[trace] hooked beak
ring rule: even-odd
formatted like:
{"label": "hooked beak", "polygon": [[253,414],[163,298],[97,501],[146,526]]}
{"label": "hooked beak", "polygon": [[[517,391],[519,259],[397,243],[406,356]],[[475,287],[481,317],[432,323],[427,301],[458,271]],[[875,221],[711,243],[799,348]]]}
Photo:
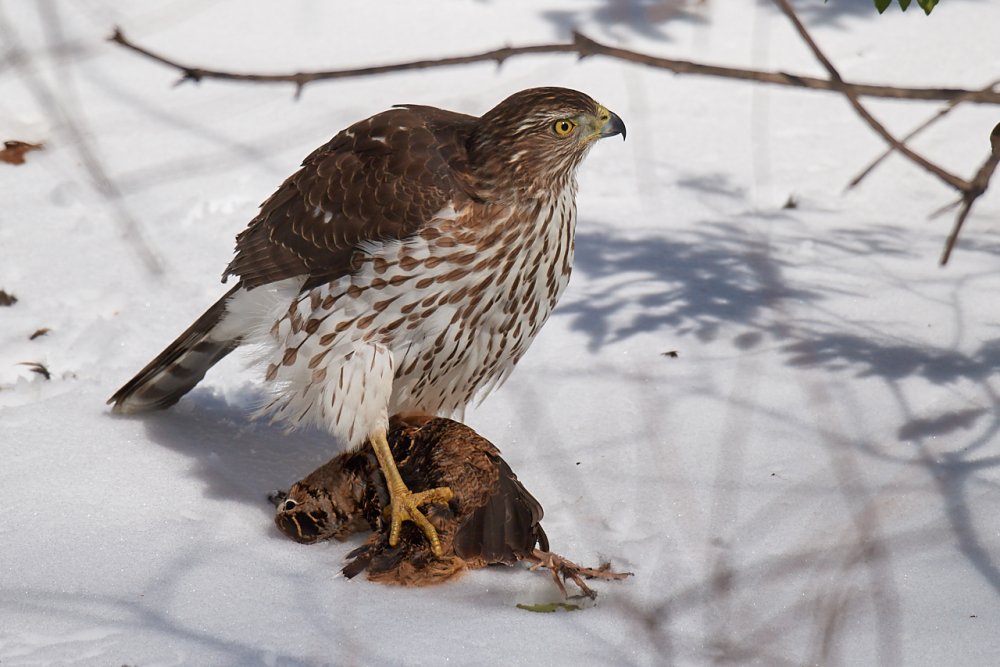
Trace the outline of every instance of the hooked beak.
{"label": "hooked beak", "polygon": [[604,138],[614,136],[620,134],[624,140],[626,136],[626,128],[624,123],[618,115],[609,111],[609,116],[601,128],[599,133],[599,137]]}

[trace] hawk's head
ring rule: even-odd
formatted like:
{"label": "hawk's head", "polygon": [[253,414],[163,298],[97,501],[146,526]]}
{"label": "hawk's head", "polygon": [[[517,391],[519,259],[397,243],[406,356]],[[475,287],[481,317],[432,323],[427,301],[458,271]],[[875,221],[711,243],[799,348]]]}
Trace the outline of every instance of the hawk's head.
{"label": "hawk's head", "polygon": [[469,156],[473,167],[496,179],[522,182],[527,179],[538,185],[554,187],[552,180],[563,181],[571,175],[597,139],[626,134],[625,125],[618,116],[585,94],[574,90],[554,87],[526,89],[507,98],[481,117],[470,139]]}

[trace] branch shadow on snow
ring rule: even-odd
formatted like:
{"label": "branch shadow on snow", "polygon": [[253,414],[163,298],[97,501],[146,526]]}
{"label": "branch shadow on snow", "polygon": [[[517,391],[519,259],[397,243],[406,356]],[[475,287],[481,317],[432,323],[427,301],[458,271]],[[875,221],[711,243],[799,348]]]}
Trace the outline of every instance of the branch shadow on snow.
{"label": "branch shadow on snow", "polygon": [[[983,340],[972,350],[935,345],[918,335],[889,335],[878,323],[858,320],[826,310],[825,298],[835,292],[866,299],[868,294],[849,292],[856,287],[791,283],[785,274],[795,266],[862,257],[877,262],[890,258],[921,260],[905,229],[872,224],[864,229],[834,229],[817,238],[798,237],[792,215],[777,214],[767,234],[761,234],[761,220],[701,223],[694,233],[673,234],[662,232],[625,238],[582,221],[578,229],[575,273],[584,279],[554,314],[569,319],[572,328],[586,336],[593,353],[638,335],[662,337],[662,350],[707,344],[728,336],[738,355],[768,345],[791,373],[823,371],[852,378],[881,380],[898,400],[901,418],[893,441],[843,439],[834,446],[925,471],[941,498],[941,517],[955,537],[958,550],[996,593],[1000,596],[1000,559],[991,553],[976,510],[974,490],[990,483],[989,472],[1000,468],[1000,458],[991,446],[1000,430],[1000,402],[988,384],[1000,368],[1000,337]],[[940,386],[974,383],[980,387],[978,405],[958,405],[936,413],[912,407],[907,393],[913,381]],[[966,244],[966,252],[994,252],[995,244],[988,240]],[[792,251],[801,245],[802,256]]]}
{"label": "branch shadow on snow", "polygon": [[[605,231],[586,229],[592,225],[581,223],[576,238],[575,274],[585,276],[589,284],[582,290],[573,290],[555,312],[556,316],[569,317],[573,329],[587,335],[591,352],[639,334],[662,333],[665,346],[673,346],[678,339],[692,335],[704,342],[716,339],[726,323],[760,328],[769,306],[779,299],[817,300],[823,297],[811,289],[789,287],[781,278],[780,265],[771,258],[767,243],[757,238],[735,223],[712,222],[703,224],[698,234],[675,238],[662,234],[634,238],[623,238]],[[626,292],[640,296],[623,297]]]}
{"label": "branch shadow on snow", "polygon": [[706,25],[709,21],[700,4],[674,0],[605,0],[599,5],[576,9],[552,9],[540,11],[540,16],[554,25],[561,35],[568,36],[580,26],[596,25],[604,36],[620,40],[636,36],[655,40],[670,41],[669,28],[678,23]]}

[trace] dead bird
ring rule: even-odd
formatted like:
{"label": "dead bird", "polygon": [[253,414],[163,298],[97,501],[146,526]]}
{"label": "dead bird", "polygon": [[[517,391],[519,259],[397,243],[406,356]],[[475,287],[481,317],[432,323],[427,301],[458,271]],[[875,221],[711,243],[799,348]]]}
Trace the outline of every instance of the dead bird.
{"label": "dead bird", "polygon": [[548,537],[540,525],[544,509],[517,478],[494,445],[472,429],[451,419],[422,416],[391,419],[387,440],[405,483],[422,487],[449,486],[455,495],[448,503],[431,505],[426,517],[438,532],[444,552],[436,558],[419,528],[411,523],[404,524],[399,545],[389,546],[389,524],[384,514],[391,498],[374,456],[367,448],[337,456],[291,487],[287,493],[271,496],[277,507],[276,524],[288,537],[306,544],[333,538],[341,541],[358,532],[373,531],[366,543],[350,553],[343,572],[349,579],[367,570],[368,580],[412,586],[431,585],[447,581],[468,570],[496,564],[512,565],[523,560],[531,564],[531,569],[548,568],[565,595],[564,579],[572,579],[588,597],[595,595],[581,578],[621,579],[628,574],[612,572],[607,565],[597,569],[583,568],[549,551]]}

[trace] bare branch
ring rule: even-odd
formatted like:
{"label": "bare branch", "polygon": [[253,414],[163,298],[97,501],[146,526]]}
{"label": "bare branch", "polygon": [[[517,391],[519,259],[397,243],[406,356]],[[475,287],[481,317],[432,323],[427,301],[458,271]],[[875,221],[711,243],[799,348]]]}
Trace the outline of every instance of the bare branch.
{"label": "bare branch", "polygon": [[[849,184],[848,189],[858,183],[888,155],[897,151],[963,195],[958,203],[962,206],[942,259],[942,265],[946,262],[972,204],[985,190],[999,160],[996,149],[971,182],[953,174],[909,148],[905,142],[948,113],[960,103],[981,103],[1000,104],[1000,91],[994,90],[998,81],[981,90],[945,88],[909,88],[846,82],[812,38],[787,0],[774,0],[830,76],[826,79],[785,73],[719,66],[654,56],[607,45],[574,31],[572,43],[559,43],[500,48],[474,54],[348,69],[268,74],[220,70],[184,64],[133,43],[117,26],[109,40],[144,57],[179,71],[181,76],[177,83],[214,79],[255,83],[293,83],[297,99],[307,84],[317,81],[347,78],[483,62],[494,62],[499,66],[511,57],[544,54],[575,54],[579,59],[597,55],[671,71],[678,74],[695,74],[816,90],[835,91],[844,95],[856,112],[889,146],[886,152]],[[950,105],[899,141],[858,101],[861,96],[879,98],[946,101]]]}
{"label": "bare branch", "polygon": [[376,75],[392,72],[458,65],[487,61],[492,61],[500,65],[511,56],[542,53],[577,53],[576,47],[572,44],[507,47],[471,55],[412,61],[386,65],[339,70],[288,73],[280,74],[240,73],[186,65],[151,51],[128,40],[120,28],[116,27],[109,40],[155,61],[180,71],[182,75],[177,84],[188,81],[199,82],[205,79],[214,79],[260,83],[293,83],[299,90],[307,84],[316,81]]}
{"label": "bare branch", "polygon": [[787,0],[775,0],[776,4],[786,16],[817,59],[827,70],[835,87],[845,95],[855,110],[891,147],[962,193],[960,201],[961,205],[956,221],[948,238],[940,262],[942,266],[946,264],[955,245],[960,232],[975,200],[985,192],[1000,159],[1000,123],[995,127],[990,136],[991,154],[980,168],[972,181],[967,181],[950,173],[902,144],[877,121],[858,100],[857,91],[853,90],[851,85],[845,83],[836,69],[812,38]]}
{"label": "bare branch", "polygon": [[940,262],[942,266],[946,265],[957,241],[960,232],[975,200],[985,192],[988,187],[989,182],[1000,161],[1000,122],[993,129],[990,136],[991,154],[982,165],[973,179],[968,190],[964,192],[961,201],[962,205],[955,223],[947,240]]}
{"label": "bare branch", "polygon": [[[526,55],[553,54],[574,54],[579,58],[600,55],[682,74],[695,74],[832,92],[840,90],[835,83],[825,79],[782,72],[775,72],[711,65],[689,61],[653,56],[603,44],[579,33],[574,33],[572,42],[500,48],[469,55],[411,61],[385,65],[347,69],[270,74],[234,72],[184,64],[136,44],[127,38],[121,29],[116,27],[109,40],[125,48],[180,72],[181,76],[177,83],[214,79],[255,83],[293,83],[299,93],[306,84],[319,81],[493,61],[500,66],[509,58]],[[950,101],[961,98],[963,102],[1000,104],[1000,92],[989,90],[976,91],[952,88],[910,88],[871,84],[849,83],[850,87],[860,96],[895,99]]]}
{"label": "bare branch", "polygon": [[[904,145],[909,141],[938,121],[942,119],[952,111],[960,104],[968,99],[966,96],[960,96],[950,101],[934,115],[907,134],[899,141]],[[854,188],[888,157],[896,151],[894,147],[890,146],[852,179],[844,191]],[[993,91],[1000,83],[1000,79],[996,79],[981,90],[986,91]]]}
{"label": "bare branch", "polygon": [[775,0],[775,2],[788,19],[820,63],[829,73],[833,86],[845,95],[857,113],[868,123],[871,128],[896,150],[949,185],[960,191],[965,191],[969,186],[968,182],[952,174],[913,151],[900,142],[859,102],[857,93],[852,86],[845,83],[838,71],[812,38],[787,0]]}

